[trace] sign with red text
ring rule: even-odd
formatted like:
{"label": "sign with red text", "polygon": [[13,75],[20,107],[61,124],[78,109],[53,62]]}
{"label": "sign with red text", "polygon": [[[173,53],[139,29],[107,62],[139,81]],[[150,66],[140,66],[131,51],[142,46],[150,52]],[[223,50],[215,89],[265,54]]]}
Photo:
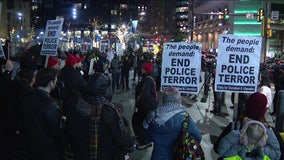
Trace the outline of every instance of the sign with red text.
{"label": "sign with red text", "polygon": [[56,54],[58,46],[60,39],[62,27],[64,19],[59,19],[55,20],[48,20],[47,22],[45,31],[44,38],[41,50],[40,55],[43,55],[56,56]]}
{"label": "sign with red text", "polygon": [[240,36],[225,34],[227,35],[219,35],[219,49],[218,53],[216,70],[215,81],[215,91],[222,91],[222,92],[226,91],[242,93],[252,93],[257,91],[258,79],[259,71],[260,59],[262,44],[262,37],[254,36]]}
{"label": "sign with red text", "polygon": [[201,66],[201,43],[175,42],[170,43],[164,43],[163,49],[162,62],[161,85],[161,89],[164,87],[177,87],[181,93],[190,93],[197,94],[199,90],[199,82]]}

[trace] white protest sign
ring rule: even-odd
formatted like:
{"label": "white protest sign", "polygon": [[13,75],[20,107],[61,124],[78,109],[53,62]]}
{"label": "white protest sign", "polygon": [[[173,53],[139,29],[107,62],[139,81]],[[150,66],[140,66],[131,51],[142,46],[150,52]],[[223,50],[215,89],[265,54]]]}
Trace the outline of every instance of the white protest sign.
{"label": "white protest sign", "polygon": [[218,53],[216,70],[215,83],[215,91],[226,91],[242,93],[252,93],[257,91],[258,79],[260,59],[261,50],[262,46],[262,37],[252,36],[247,37],[245,36],[240,36],[225,34],[227,35],[219,35],[219,49]]}
{"label": "white protest sign", "polygon": [[44,38],[41,50],[40,55],[46,55],[55,56],[57,51],[58,46],[60,38],[62,27],[64,19],[58,19],[56,20],[48,20],[46,26]]}
{"label": "white protest sign", "polygon": [[198,93],[199,89],[199,83],[201,64],[201,43],[175,42],[170,43],[164,43],[162,61],[162,65],[161,84],[162,88],[171,86],[173,87],[177,87],[181,93]]}
{"label": "white protest sign", "polygon": [[0,58],[3,57],[5,58],[3,59],[6,59],[3,49],[1,42],[0,44]]}
{"label": "white protest sign", "polygon": [[123,55],[123,51],[122,44],[120,43],[116,43],[116,51],[117,55]]}

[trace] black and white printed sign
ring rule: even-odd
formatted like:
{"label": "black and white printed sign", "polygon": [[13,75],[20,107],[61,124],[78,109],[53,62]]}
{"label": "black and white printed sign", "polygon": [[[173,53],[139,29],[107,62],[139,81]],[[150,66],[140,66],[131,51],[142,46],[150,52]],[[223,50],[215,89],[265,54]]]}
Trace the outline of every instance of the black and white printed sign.
{"label": "black and white printed sign", "polygon": [[55,56],[57,51],[58,46],[60,39],[61,32],[64,19],[59,19],[55,20],[48,20],[47,23],[45,31],[45,33],[40,55],[44,55]]}
{"label": "black and white printed sign", "polygon": [[252,93],[257,91],[258,79],[260,61],[260,57],[262,45],[262,37],[252,36],[248,37],[244,36],[240,36],[225,34],[227,35],[219,35],[219,49],[218,53],[216,70],[215,81],[215,91],[219,91],[226,92],[224,91],[243,93]]}
{"label": "black and white printed sign", "polygon": [[201,43],[175,42],[170,43],[164,43],[163,50],[162,63],[161,86],[164,87],[172,86],[173,87],[177,87],[181,93],[198,93],[199,89],[199,83],[201,63]]}

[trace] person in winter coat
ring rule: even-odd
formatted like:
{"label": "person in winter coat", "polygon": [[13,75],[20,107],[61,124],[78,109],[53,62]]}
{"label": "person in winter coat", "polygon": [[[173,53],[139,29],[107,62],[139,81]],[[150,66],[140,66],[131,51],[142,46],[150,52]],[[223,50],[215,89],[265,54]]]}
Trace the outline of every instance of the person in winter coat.
{"label": "person in winter coat", "polygon": [[218,149],[221,156],[229,160],[231,159],[235,159],[239,158],[249,160],[257,159],[258,160],[262,160],[271,159],[276,160],[280,159],[281,152],[280,151],[280,147],[277,138],[271,129],[268,128],[261,122],[249,119],[250,118],[244,118],[244,127],[240,130],[233,130],[222,139],[219,145]]}
{"label": "person in winter coat", "polygon": [[135,110],[132,119],[132,124],[133,130],[138,140],[138,144],[137,149],[144,149],[151,146],[151,142],[147,139],[143,126],[143,121],[147,114],[151,111],[157,108],[158,104],[158,96],[157,98],[155,79],[152,74],[153,68],[153,63],[151,62],[147,62],[142,65],[141,73],[142,71],[142,80],[137,84],[136,89],[135,98],[136,96],[135,106]]}
{"label": "person in winter coat", "polygon": [[4,146],[10,150],[6,153],[9,154],[9,158],[3,158],[6,159],[19,159],[23,160],[28,159],[26,141],[26,134],[24,130],[23,121],[23,116],[21,110],[21,104],[23,99],[31,92],[33,88],[32,89],[35,79],[36,69],[24,68],[20,69],[15,78],[14,78],[9,86],[10,89],[6,92],[7,96],[8,96],[6,100],[9,103],[7,103],[5,112],[2,114],[5,114],[5,117],[1,116],[5,119],[5,128],[7,135],[8,135],[6,139],[7,139],[9,143]]}
{"label": "person in winter coat", "polygon": [[271,108],[273,99],[272,98],[272,92],[269,86],[268,82],[264,81],[261,81],[257,90],[259,92],[265,95],[267,99],[267,109],[271,110],[269,109]]}
{"label": "person in winter coat", "polygon": [[[186,113],[186,109],[181,103],[181,97],[179,92],[177,88],[171,87],[167,87],[163,89],[162,100],[162,104],[158,106],[155,110],[150,112],[144,120],[143,125],[146,130],[147,135],[149,140],[153,142],[154,146],[151,157],[151,160],[175,160],[175,149],[177,142],[178,137],[180,132],[182,128],[182,123],[185,117]],[[199,142],[201,141],[201,134],[199,130],[191,117],[190,116],[189,123],[189,127],[188,129],[192,136]]]}
{"label": "person in winter coat", "polygon": [[125,57],[123,59],[121,71],[121,85],[122,89],[126,88],[128,91],[129,87],[129,72],[132,66],[132,62],[128,55],[125,55]]}
{"label": "person in winter coat", "polygon": [[0,147],[0,159],[4,159],[8,157],[5,156],[7,155],[9,150],[8,149],[7,145],[10,143],[7,138],[8,135],[4,132],[6,132],[5,123],[5,116],[7,116],[5,113],[6,108],[8,101],[7,102],[8,97],[7,92],[10,88],[10,84],[12,80],[12,73],[14,66],[13,62],[11,60],[7,60],[2,57],[0,57],[0,65],[1,69],[0,74],[0,100],[1,104],[0,111],[0,142],[1,140]]}
{"label": "person in winter coat", "polygon": [[24,130],[26,134],[27,146],[29,158],[27,159],[34,160],[60,160],[64,159],[64,152],[60,149],[62,149],[62,139],[60,130],[61,122],[61,111],[59,107],[55,101],[50,97],[49,93],[55,86],[57,79],[57,74],[55,70],[49,68],[45,68],[37,71],[34,87],[35,85],[35,89],[28,94],[22,102],[21,109],[22,109],[24,126]]}
{"label": "person in winter coat", "polygon": [[112,78],[112,91],[119,90],[120,86],[119,87],[120,83],[119,85],[120,79],[120,62],[118,58],[117,54],[114,54],[114,56],[111,62],[111,66]]}
{"label": "person in winter coat", "polygon": [[[280,144],[281,153],[284,153],[284,149],[283,142],[278,132],[272,127],[268,124],[266,120],[265,115],[267,111],[267,99],[265,95],[259,92],[254,92],[256,93],[251,94],[247,100],[244,110],[241,112],[238,120],[230,123],[225,128],[219,136],[216,142],[214,142],[214,151],[218,154],[219,154],[219,150],[218,150],[220,143],[221,140],[228,134],[233,130],[241,130],[241,129],[244,124],[244,118],[247,117],[253,120],[259,121],[263,123],[267,128],[272,130],[277,138],[278,142],[278,144]],[[281,154],[281,159],[283,159],[283,154]]]}
{"label": "person in winter coat", "polygon": [[97,72],[91,77],[87,84],[87,88],[83,95],[76,104],[76,109],[71,112],[70,122],[72,125],[72,130],[71,134],[72,138],[72,143],[74,150],[75,157],[73,158],[76,160],[124,160],[124,155],[129,152],[133,152],[134,142],[134,136],[132,136],[126,132],[124,123],[122,113],[119,107],[115,104],[110,101],[110,98],[105,98],[110,96],[109,87],[109,79],[105,74]]}
{"label": "person in winter coat", "polygon": [[77,99],[82,96],[82,92],[84,91],[86,86],[86,82],[82,75],[81,74],[77,69],[77,64],[79,63],[78,58],[71,54],[68,54],[65,63],[65,65],[61,70],[58,76],[58,79],[64,84],[64,88],[65,92],[64,97],[62,97],[64,115],[68,116],[69,112],[72,110],[74,110]]}

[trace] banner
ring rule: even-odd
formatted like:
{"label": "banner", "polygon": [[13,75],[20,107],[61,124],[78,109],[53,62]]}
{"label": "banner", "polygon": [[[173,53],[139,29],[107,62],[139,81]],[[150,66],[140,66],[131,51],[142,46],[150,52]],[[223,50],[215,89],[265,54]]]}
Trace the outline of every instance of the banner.
{"label": "banner", "polygon": [[226,91],[244,93],[252,93],[257,91],[259,70],[261,49],[262,47],[262,37],[252,36],[247,37],[245,36],[240,36],[225,34],[227,35],[219,35],[219,49],[218,53],[216,70],[215,81],[215,91],[225,92]]}
{"label": "banner", "polygon": [[170,43],[164,43],[163,50],[162,61],[161,88],[170,86],[178,88],[181,93],[193,93],[197,94],[199,90],[199,83],[201,64],[201,43],[175,42]]}
{"label": "banner", "polygon": [[48,20],[47,22],[45,31],[44,38],[41,50],[40,55],[44,55],[55,56],[57,51],[58,46],[60,39],[62,27],[64,19],[62,18],[63,19],[52,20]]}

